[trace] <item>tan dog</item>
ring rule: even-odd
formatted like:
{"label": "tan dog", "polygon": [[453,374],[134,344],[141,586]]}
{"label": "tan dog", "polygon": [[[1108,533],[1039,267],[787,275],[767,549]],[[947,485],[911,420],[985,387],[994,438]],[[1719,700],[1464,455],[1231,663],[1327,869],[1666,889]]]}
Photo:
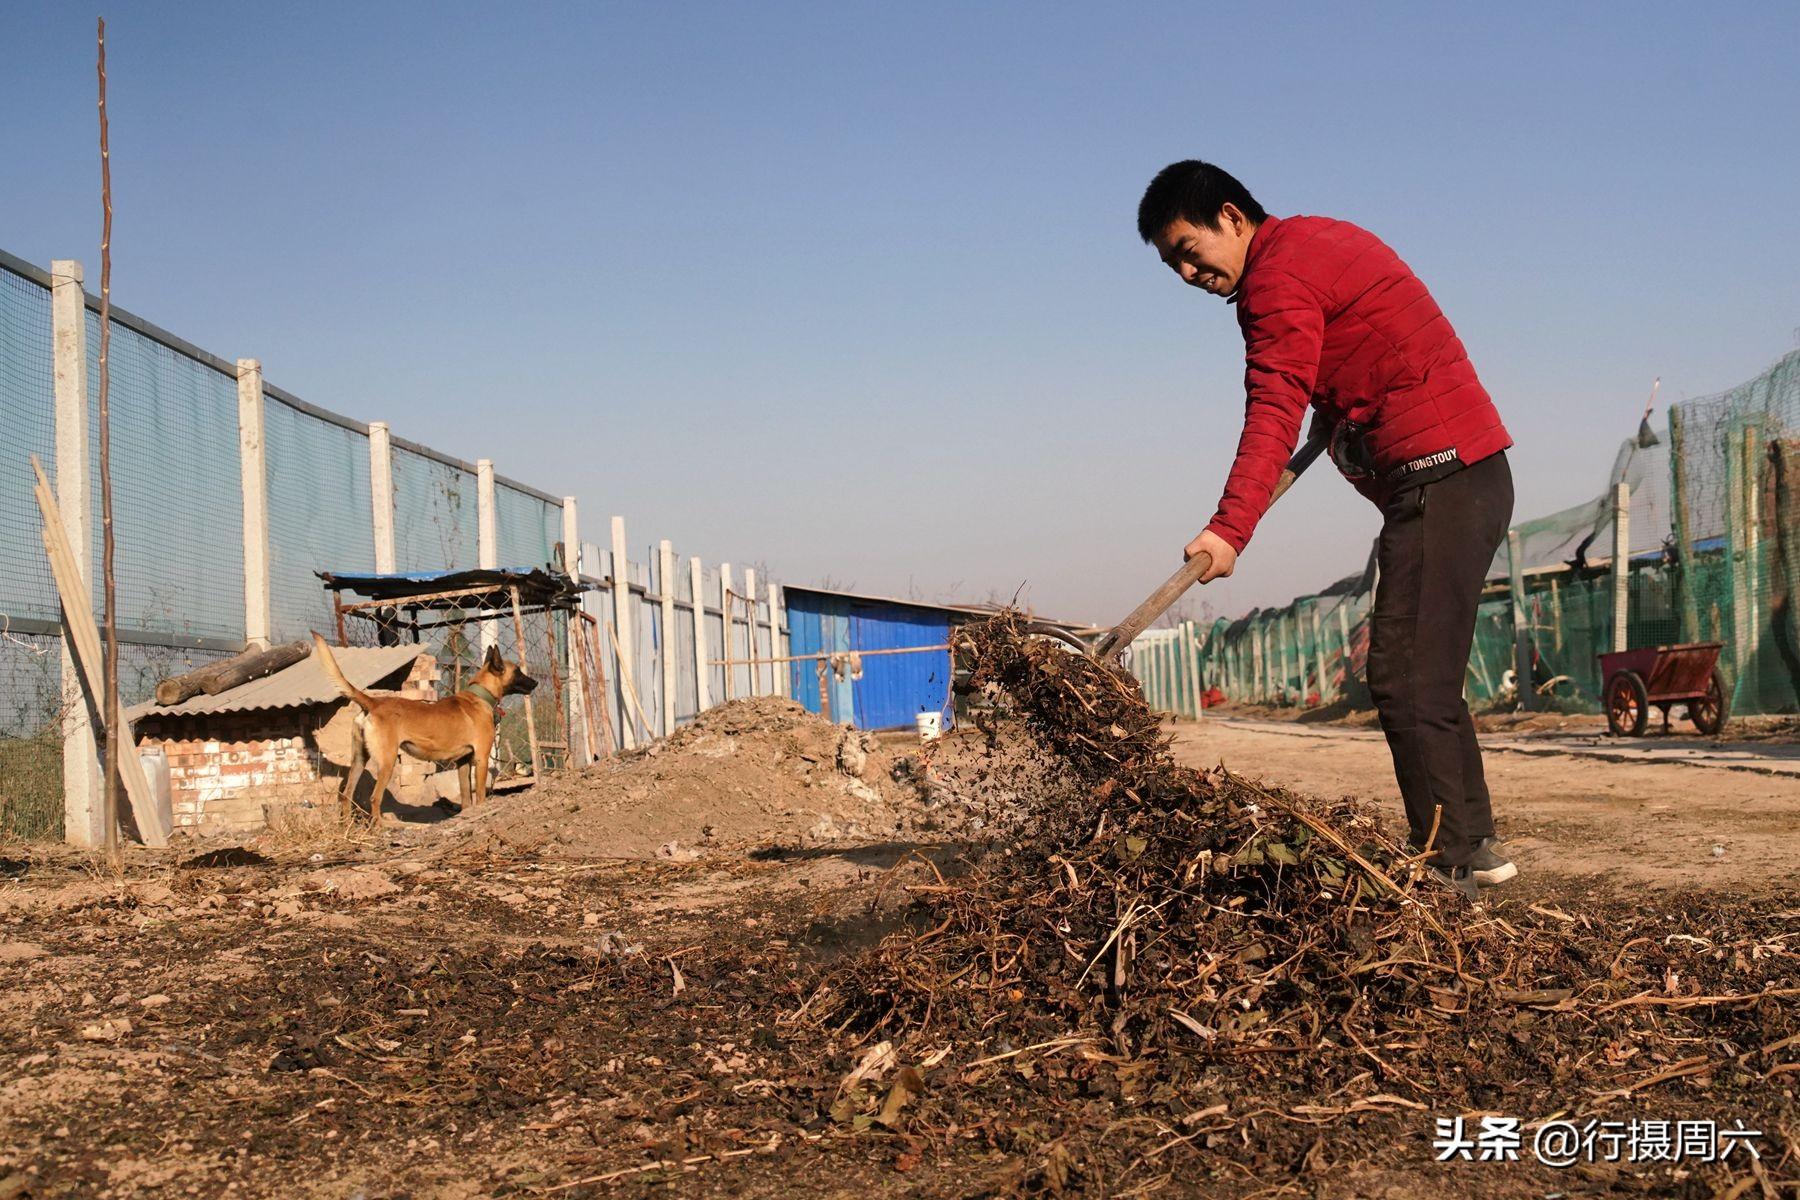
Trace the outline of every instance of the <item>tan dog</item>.
{"label": "tan dog", "polygon": [[479,670],[464,690],[436,702],[398,697],[372,697],[354,687],[343,674],[324,639],[314,633],[315,656],[341,692],[364,711],[353,725],[352,758],[340,795],[346,825],[351,818],[354,789],[365,766],[374,759],[377,775],[370,803],[370,828],[379,826],[382,803],[401,750],[423,760],[457,765],[460,796],[465,809],[486,801],[489,758],[494,741],[499,700],[509,694],[529,695],[538,684],[517,664],[505,661],[496,647],[490,646]]}

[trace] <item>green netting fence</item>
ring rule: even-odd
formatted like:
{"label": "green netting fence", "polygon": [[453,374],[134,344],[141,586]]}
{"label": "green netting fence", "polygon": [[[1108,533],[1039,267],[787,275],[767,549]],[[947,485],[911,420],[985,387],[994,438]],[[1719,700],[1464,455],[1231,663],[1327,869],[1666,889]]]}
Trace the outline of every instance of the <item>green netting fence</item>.
{"label": "green netting fence", "polygon": [[[1464,690],[1476,710],[1539,707],[1599,712],[1605,685],[1598,656],[1614,649],[1719,642],[1719,671],[1734,715],[1800,713],[1800,350],[1747,383],[1719,394],[1671,406],[1667,430],[1644,430],[1621,445],[1601,495],[1584,505],[1517,523],[1496,557],[1480,607]],[[1198,698],[1215,688],[1234,704],[1366,706],[1367,614],[1377,579],[1371,568],[1278,608],[1259,609],[1235,620],[1149,631],[1133,645],[1132,666],[1153,705],[1166,712],[1198,714]],[[1620,484],[1626,490],[1624,554],[1617,553],[1614,516]],[[1614,636],[1623,607],[1624,637]]]}

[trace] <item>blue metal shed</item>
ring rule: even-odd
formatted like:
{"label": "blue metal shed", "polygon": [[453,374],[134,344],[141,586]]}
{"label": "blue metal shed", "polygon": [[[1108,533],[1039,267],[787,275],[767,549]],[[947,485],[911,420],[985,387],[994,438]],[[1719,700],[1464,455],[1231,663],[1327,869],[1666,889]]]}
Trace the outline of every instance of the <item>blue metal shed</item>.
{"label": "blue metal shed", "polygon": [[[920,712],[939,712],[946,730],[952,721],[951,662],[948,646],[952,625],[976,615],[973,610],[788,586],[784,588],[791,655],[800,659],[790,663],[790,695],[814,713],[823,713],[818,660],[803,656],[860,652],[860,677],[826,668],[825,681],[832,720],[871,730],[912,728]],[[911,651],[905,653],[869,654],[887,650]]]}

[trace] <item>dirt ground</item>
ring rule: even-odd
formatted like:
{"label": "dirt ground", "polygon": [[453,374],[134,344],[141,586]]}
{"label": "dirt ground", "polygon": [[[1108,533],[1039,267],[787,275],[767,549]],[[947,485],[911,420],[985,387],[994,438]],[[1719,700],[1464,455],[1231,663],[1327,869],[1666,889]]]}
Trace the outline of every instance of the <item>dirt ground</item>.
{"label": "dirt ground", "polygon": [[[1534,875],[1573,880],[1619,893],[1639,886],[1765,893],[1800,900],[1800,761],[1786,747],[1759,740],[1742,746],[1689,736],[1622,742],[1593,735],[1593,719],[1576,722],[1573,732],[1545,731],[1545,717],[1532,722],[1490,722],[1482,737],[1497,830],[1523,873],[1516,887],[1527,890]],[[1376,803],[1397,828],[1404,829],[1404,816],[1384,739],[1367,726],[1251,720],[1228,716],[1171,726],[1177,760],[1199,768],[1223,762],[1234,770],[1316,796],[1352,796]]]}
{"label": "dirt ground", "polygon": [[[1381,1156],[1334,1165],[1325,1141],[1294,1137],[1348,1107],[1253,1114],[1230,1136],[1301,1147],[1276,1179],[1219,1146],[1199,1105],[1179,1120],[1133,1096],[1127,1070],[1090,1079],[1082,1119],[1092,1140],[1161,1139],[1105,1179],[1066,1166],[1045,1098],[1064,1071],[1053,1048],[947,1044],[910,1076],[933,1094],[1000,1088],[1010,1105],[928,1127],[847,1114],[859,1070],[902,1106],[910,1096],[868,1043],[807,1021],[821,976],[913,919],[906,899],[962,872],[1031,779],[1056,769],[1030,749],[961,731],[925,753],[901,739],[865,739],[766,701],[728,706],[664,745],[459,816],[405,807],[374,836],[290,833],[132,852],[119,872],[59,847],[0,844],[0,1200],[48,1196],[421,1197],[675,1195],[1149,1195],[1431,1198],[1622,1193],[1712,1196],[1723,1172],[1433,1162],[1426,1106],[1401,1099],[1353,1110],[1353,1138]],[[1664,889],[1676,914],[1717,893],[1766,897],[1771,918],[1792,917],[1800,785],[1753,771],[1501,752],[1490,759],[1502,829],[1526,873],[1501,913],[1533,905],[1573,922],[1636,903],[1645,882]],[[1381,742],[1349,729],[1272,729],[1210,721],[1174,729],[1177,754],[1318,793],[1365,795],[1397,813]],[[1685,1079],[1684,1105],[1704,1102],[1707,1079]],[[1771,1109],[1792,1110],[1794,1091],[1772,1083]]]}

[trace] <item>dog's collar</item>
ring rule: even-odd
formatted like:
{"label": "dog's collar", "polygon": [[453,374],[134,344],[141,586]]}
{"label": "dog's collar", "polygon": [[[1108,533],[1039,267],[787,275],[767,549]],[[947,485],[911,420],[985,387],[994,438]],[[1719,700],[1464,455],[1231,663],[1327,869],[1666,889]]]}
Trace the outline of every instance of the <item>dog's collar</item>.
{"label": "dog's collar", "polygon": [[470,683],[465,690],[476,694],[484,700],[493,710],[498,711],[500,702],[488,689],[477,683]]}

